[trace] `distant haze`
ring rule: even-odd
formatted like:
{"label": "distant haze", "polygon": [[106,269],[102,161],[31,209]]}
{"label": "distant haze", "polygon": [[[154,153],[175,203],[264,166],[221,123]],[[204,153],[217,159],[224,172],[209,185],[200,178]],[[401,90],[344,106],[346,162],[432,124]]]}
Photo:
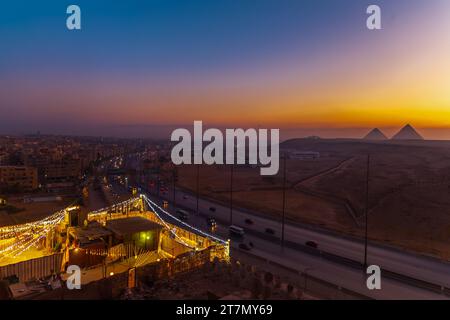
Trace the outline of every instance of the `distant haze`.
{"label": "distant haze", "polygon": [[[171,132],[177,128],[182,128],[192,129],[192,123],[185,123],[187,124],[155,125],[106,126],[104,127],[98,126],[81,126],[75,129],[67,128],[58,128],[55,130],[50,130],[37,126],[27,126],[20,128],[11,128],[10,130],[0,129],[0,134],[34,134],[38,132],[42,134],[58,134],[80,136],[103,136],[133,138],[149,138],[169,140]],[[316,136],[323,138],[340,138],[359,139],[364,137],[372,128],[281,128],[280,133],[281,141],[289,139]],[[426,140],[450,140],[450,129],[422,128],[414,127]],[[387,137],[389,139],[401,129],[401,127],[390,127],[386,128],[380,128]],[[205,122],[205,130],[209,127],[214,127]],[[218,129],[225,130],[227,127],[219,125]],[[250,127],[242,126],[236,126],[236,128],[241,127],[245,129]],[[230,128],[235,128],[235,126],[227,126]],[[276,126],[270,127],[267,128],[276,128]],[[253,126],[255,129],[259,126]]]}

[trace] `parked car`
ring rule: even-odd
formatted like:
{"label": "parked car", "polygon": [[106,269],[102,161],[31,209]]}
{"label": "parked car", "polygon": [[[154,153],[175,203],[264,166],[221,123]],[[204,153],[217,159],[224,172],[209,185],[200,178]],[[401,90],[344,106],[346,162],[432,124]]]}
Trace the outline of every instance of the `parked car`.
{"label": "parked car", "polygon": [[240,249],[248,251],[251,249],[248,245],[244,243],[240,243],[239,246]]}
{"label": "parked car", "polygon": [[271,235],[274,235],[275,233],[275,231],[274,230],[270,228],[266,228],[265,231],[267,233]]}
{"label": "parked car", "polygon": [[306,246],[316,249],[318,248],[318,244],[316,242],[309,240],[311,241],[306,241],[305,244]]}
{"label": "parked car", "polygon": [[245,218],[245,223],[251,225],[254,223],[253,220],[252,220],[248,218],[246,220]]}

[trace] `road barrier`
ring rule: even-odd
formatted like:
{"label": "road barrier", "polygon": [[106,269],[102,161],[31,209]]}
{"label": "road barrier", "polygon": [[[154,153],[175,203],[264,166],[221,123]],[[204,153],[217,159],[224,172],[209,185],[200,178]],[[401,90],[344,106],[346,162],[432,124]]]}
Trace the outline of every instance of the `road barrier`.
{"label": "road barrier", "polygon": [[250,252],[239,249],[234,249],[250,257],[253,259],[264,262],[268,267],[272,266],[276,268],[282,269],[292,274],[293,278],[291,277],[293,281],[299,283],[302,290],[306,293],[326,299],[336,299],[349,300],[354,299],[369,300],[373,300],[373,298],[364,295],[336,284],[320,279],[309,274],[307,272],[286,266],[278,262],[265,258],[263,258]]}

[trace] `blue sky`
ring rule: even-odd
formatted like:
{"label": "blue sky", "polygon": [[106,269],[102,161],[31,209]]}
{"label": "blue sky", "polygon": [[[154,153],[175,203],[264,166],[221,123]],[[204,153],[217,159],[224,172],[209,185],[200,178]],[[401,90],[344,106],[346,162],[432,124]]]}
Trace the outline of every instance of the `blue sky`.
{"label": "blue sky", "polygon": [[[212,123],[233,124],[242,116],[247,118],[245,123],[255,125],[250,118],[261,111],[254,121],[266,123],[280,107],[288,111],[274,120],[273,126],[294,125],[307,117],[309,126],[322,126],[316,118],[308,118],[310,111],[300,97],[294,97],[295,92],[314,92],[317,96],[304,98],[313,109],[322,91],[332,96],[333,90],[351,77],[356,84],[371,82],[362,75],[365,68],[391,70],[401,54],[409,54],[396,47],[403,37],[412,44],[411,32],[436,28],[424,25],[434,13],[450,6],[443,0],[406,0],[384,1],[348,0],[218,0],[78,1],[72,2],[43,0],[39,1],[7,1],[0,12],[0,96],[0,108],[6,115],[0,121],[1,131],[23,132],[24,128],[55,133],[105,133],[114,126],[163,125],[188,122],[203,117]],[[366,8],[370,3],[382,6],[383,31],[371,33],[365,28]],[[82,31],[66,30],[66,7],[71,4],[80,5],[82,12]],[[320,103],[319,109],[336,111],[343,106],[328,101]],[[286,106],[262,105],[267,101],[282,100],[292,95]],[[345,121],[341,125],[364,126],[368,123]],[[287,119],[295,119],[293,123],[285,123]]]}

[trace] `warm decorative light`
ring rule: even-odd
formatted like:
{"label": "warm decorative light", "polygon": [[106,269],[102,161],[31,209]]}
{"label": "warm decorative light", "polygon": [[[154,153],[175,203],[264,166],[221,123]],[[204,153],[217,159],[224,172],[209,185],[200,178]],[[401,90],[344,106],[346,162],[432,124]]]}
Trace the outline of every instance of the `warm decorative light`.
{"label": "warm decorative light", "polygon": [[[38,243],[42,239],[59,224],[64,220],[65,214],[69,211],[80,208],[77,206],[72,206],[61,210],[43,219],[33,222],[12,226],[0,227],[0,240],[6,240],[9,246],[3,247],[0,251],[0,256],[7,256],[16,257]],[[152,201],[144,194],[140,194],[138,197],[132,198],[114,205],[112,207],[130,206],[136,206],[136,201],[145,201],[161,224],[173,235],[176,241],[196,251],[200,249],[194,245],[188,244],[189,240],[184,238],[177,234],[177,228],[172,229],[158,213],[158,211],[162,212],[181,224],[210,239],[227,246],[228,252],[230,240],[225,241],[194,227],[182,221],[168,212]],[[104,219],[111,208],[105,208],[89,213],[89,220],[96,219]],[[103,252],[90,252],[90,254],[97,255],[104,255]],[[152,237],[148,234],[143,236],[148,240]],[[80,251],[76,247],[75,252]],[[114,275],[113,271],[110,275]]]}
{"label": "warm decorative light", "polygon": [[154,213],[162,220],[159,215],[155,212],[153,205],[161,211],[167,215],[185,226],[194,230],[206,237],[212,239],[221,243],[222,244],[226,244],[226,242],[225,241],[207,233],[188,224],[169,213],[152,201],[145,195],[142,196],[153,210]]}
{"label": "warm decorative light", "polygon": [[14,239],[14,243],[0,250],[0,255],[16,257],[24,252],[34,245],[36,245],[38,241],[46,237],[47,233],[54,228],[64,219],[65,210],[61,210],[43,219],[33,222],[17,225],[2,227],[0,229],[0,240]]}

